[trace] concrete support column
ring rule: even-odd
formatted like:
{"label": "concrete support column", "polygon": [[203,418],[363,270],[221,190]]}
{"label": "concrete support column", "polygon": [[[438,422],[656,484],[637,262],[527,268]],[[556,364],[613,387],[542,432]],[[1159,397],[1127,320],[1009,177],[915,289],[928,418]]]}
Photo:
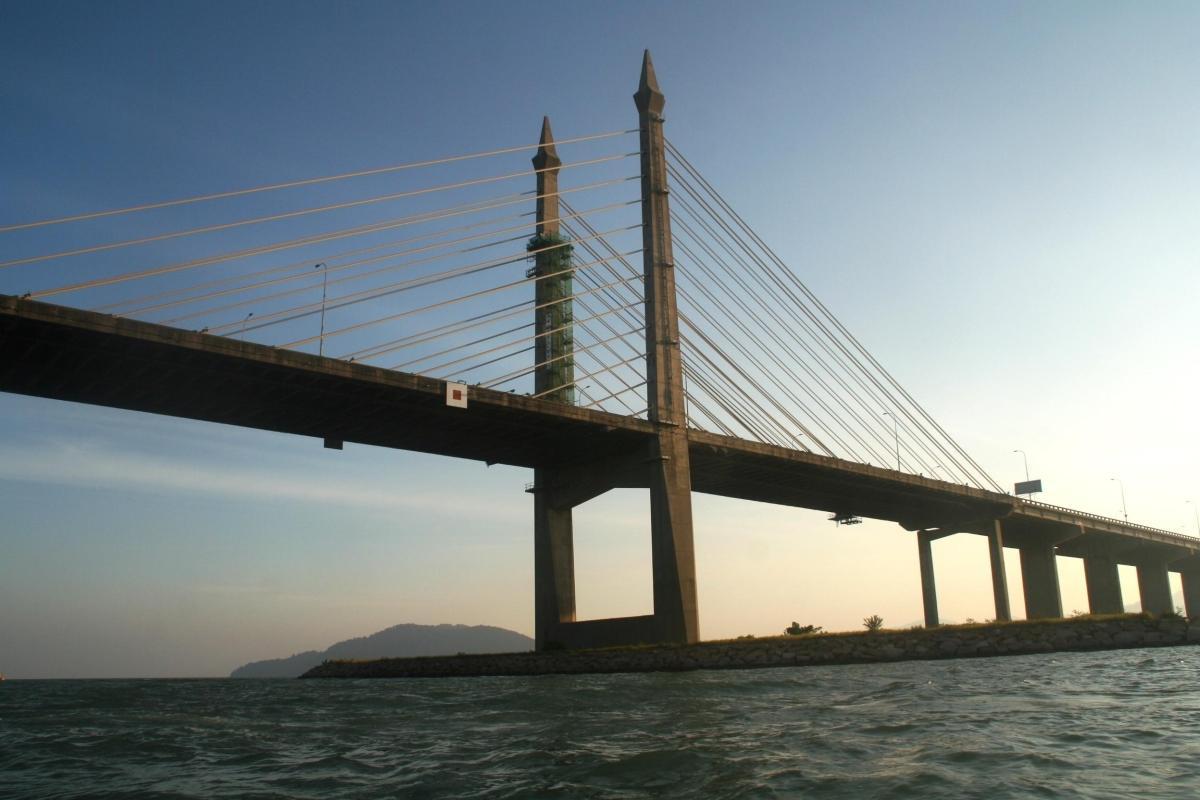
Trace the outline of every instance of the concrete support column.
{"label": "concrete support column", "polygon": [[1149,561],[1137,565],[1137,574],[1142,611],[1158,614],[1174,612],[1174,607],[1170,589],[1168,568],[1165,561]]}
{"label": "concrete support column", "polygon": [[1182,584],[1185,608],[1185,612],[1189,618],[1200,618],[1200,570],[1189,569],[1181,571]]}
{"label": "concrete support column", "polygon": [[666,101],[659,88],[649,52],[645,51],[639,87],[634,97],[639,114],[641,173],[648,417],[658,430],[652,448],[650,468],[651,524],[654,584],[654,614],[662,642],[693,642],[699,639],[691,500],[691,479],[678,325],[662,112]]}
{"label": "concrete support column", "polygon": [[539,650],[545,649],[548,643],[556,641],[554,633],[556,624],[574,621],[576,613],[573,544],[573,525],[571,509],[559,509],[551,507],[543,490],[547,477],[547,470],[535,470],[535,647]]}
{"label": "concrete support column", "polygon": [[1034,545],[1020,548],[1023,593],[1026,607],[1026,618],[1030,619],[1062,617],[1062,607],[1056,561],[1055,549],[1053,545]]}
{"label": "concrete support column", "polygon": [[997,519],[994,523],[993,529],[988,535],[988,540],[991,569],[991,574],[996,614],[996,620],[1001,621],[1011,621],[1012,617],[1009,602],[1003,551],[1003,531],[1002,522]]}
{"label": "concrete support column", "polygon": [[1089,556],[1084,558],[1085,577],[1089,604],[1089,611],[1093,614],[1109,614],[1124,613],[1124,607],[1117,563],[1112,558]]}
{"label": "concrete support column", "polygon": [[928,531],[920,530],[917,536],[925,624],[927,628],[935,627],[940,624],[939,618],[932,551],[932,538]]}
{"label": "concrete support column", "polygon": [[[548,117],[543,119],[539,149],[532,160],[536,173],[536,238],[531,246],[536,250],[534,272],[542,277],[535,285],[535,393],[548,399],[571,403],[574,396],[570,304],[556,301],[571,294],[571,273],[562,274],[562,265],[569,260],[569,249],[545,249],[560,240],[558,174],[561,161],[557,155]],[[555,507],[550,504],[548,488],[558,477],[552,469],[536,469],[535,475],[535,646],[540,650],[557,639],[555,629],[558,624],[576,620],[572,512],[570,507]]]}

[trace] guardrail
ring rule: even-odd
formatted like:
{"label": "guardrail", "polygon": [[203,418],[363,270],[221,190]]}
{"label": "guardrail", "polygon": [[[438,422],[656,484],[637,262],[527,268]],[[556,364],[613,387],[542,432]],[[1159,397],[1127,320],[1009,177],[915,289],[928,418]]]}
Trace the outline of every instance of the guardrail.
{"label": "guardrail", "polygon": [[1110,517],[1084,512],[1069,508],[1041,502],[1016,498],[1021,505],[1031,506],[1065,513],[1073,516],[1144,531],[1160,536],[1178,540],[1191,547],[1200,547],[1200,537],[1192,536],[1138,524]]}

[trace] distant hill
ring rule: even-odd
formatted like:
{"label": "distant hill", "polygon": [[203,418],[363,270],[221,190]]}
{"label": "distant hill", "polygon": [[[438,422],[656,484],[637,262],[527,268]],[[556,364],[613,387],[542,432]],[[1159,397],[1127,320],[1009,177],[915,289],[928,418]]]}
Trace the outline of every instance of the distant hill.
{"label": "distant hill", "polygon": [[492,626],[440,625],[401,624],[367,636],[342,641],[321,652],[307,651],[284,658],[252,662],[235,669],[230,678],[295,678],[327,659],[366,659],[437,655],[451,655],[459,653],[496,653],[533,650],[534,640],[514,631]]}

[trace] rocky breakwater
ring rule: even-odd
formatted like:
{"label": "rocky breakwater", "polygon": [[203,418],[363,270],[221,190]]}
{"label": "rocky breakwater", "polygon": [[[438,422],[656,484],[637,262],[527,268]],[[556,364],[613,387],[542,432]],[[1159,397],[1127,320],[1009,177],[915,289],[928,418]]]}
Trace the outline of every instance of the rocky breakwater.
{"label": "rocky breakwater", "polygon": [[1138,614],[990,624],[979,624],[871,632],[835,633],[704,642],[692,645],[651,645],[586,650],[382,659],[366,661],[328,661],[304,673],[303,678],[446,677],[670,671],[824,665],[1011,655],[1036,653],[1200,644],[1200,620],[1190,621],[1181,617]]}

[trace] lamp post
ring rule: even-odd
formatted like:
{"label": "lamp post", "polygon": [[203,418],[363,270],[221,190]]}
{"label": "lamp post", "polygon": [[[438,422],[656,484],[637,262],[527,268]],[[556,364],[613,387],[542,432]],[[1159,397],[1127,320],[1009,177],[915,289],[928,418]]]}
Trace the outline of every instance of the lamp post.
{"label": "lamp post", "polygon": [[1119,478],[1114,477],[1109,480],[1117,482],[1120,488],[1124,520],[1128,523],[1128,516],[1123,483]]}
{"label": "lamp post", "polygon": [[242,321],[238,336],[239,340],[244,338],[244,333],[246,325],[249,320],[253,315],[254,312],[249,312],[245,318]]}
{"label": "lamp post", "polygon": [[895,448],[897,467],[897,471],[901,470],[900,450],[898,434],[898,422],[896,416],[885,410],[882,415],[891,417],[893,421],[895,444]]}
{"label": "lamp post", "polygon": [[[1027,484],[1029,481],[1029,473],[1027,455],[1022,449],[1015,449],[1011,452],[1022,454],[1025,473],[1025,480]],[[1026,496],[1031,500],[1032,498],[1032,493],[1031,493]]]}
{"label": "lamp post", "polygon": [[318,355],[323,357],[323,339],[325,323],[325,311],[327,292],[327,280],[328,274],[327,265],[324,261],[315,265],[313,269],[323,269],[323,278],[320,320],[319,343],[319,348]]}
{"label": "lamp post", "polygon": [[1029,480],[1029,473],[1027,457],[1026,452],[1020,449],[1016,449],[1011,452],[1021,454],[1023,458],[1025,473],[1026,482],[1030,481]]}

